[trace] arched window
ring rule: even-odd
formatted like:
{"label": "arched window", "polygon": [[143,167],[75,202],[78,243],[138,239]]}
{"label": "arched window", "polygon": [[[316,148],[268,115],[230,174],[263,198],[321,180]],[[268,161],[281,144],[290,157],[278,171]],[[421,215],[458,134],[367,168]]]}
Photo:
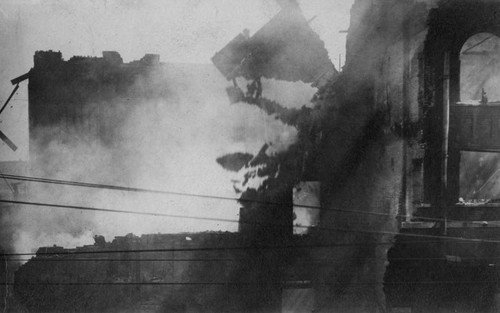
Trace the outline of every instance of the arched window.
{"label": "arched window", "polygon": [[[465,107],[463,112],[469,112],[460,126],[465,133],[472,132],[471,141],[492,140],[498,140],[498,126],[495,118],[485,118],[485,113],[494,111],[488,109],[478,111],[476,106],[500,106],[500,38],[490,33],[479,33],[469,38],[462,47],[460,55],[460,100],[459,104]],[[487,152],[471,149],[471,151],[461,151],[460,164],[460,197],[467,201],[481,201],[500,198],[500,152]],[[477,109],[471,108],[472,105]]]}
{"label": "arched window", "polygon": [[487,103],[500,105],[500,38],[490,33],[479,33],[469,38],[462,47],[460,55],[461,66],[460,77],[460,97],[462,103],[473,104],[478,104],[487,99]]}

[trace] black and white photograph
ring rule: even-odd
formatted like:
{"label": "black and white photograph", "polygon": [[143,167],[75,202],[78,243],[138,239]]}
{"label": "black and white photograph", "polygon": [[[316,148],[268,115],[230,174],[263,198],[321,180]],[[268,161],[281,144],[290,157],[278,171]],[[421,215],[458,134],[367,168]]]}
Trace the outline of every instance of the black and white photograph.
{"label": "black and white photograph", "polygon": [[500,0],[0,0],[0,313],[500,313]]}

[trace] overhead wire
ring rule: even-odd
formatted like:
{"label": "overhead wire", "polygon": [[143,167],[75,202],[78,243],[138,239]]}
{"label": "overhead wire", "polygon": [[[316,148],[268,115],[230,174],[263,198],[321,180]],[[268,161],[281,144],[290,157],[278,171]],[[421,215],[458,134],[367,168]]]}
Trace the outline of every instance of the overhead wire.
{"label": "overhead wire", "polygon": [[[131,192],[144,193],[161,194],[178,196],[210,199],[217,200],[222,200],[263,204],[270,205],[285,205],[281,202],[265,201],[254,199],[249,199],[241,198],[199,194],[163,190],[122,186],[106,184],[92,183],[53,179],[18,175],[4,174],[5,178],[13,180],[27,181],[32,182],[63,185],[100,189],[105,189],[110,190]],[[323,209],[319,206],[309,205],[296,205],[296,207],[312,209]]]}
{"label": "overhead wire", "polygon": [[[171,217],[172,218],[182,218],[202,220],[218,221],[240,223],[246,223],[244,221],[205,217],[201,217],[180,215],[148,212],[121,210],[76,206],[23,201],[9,200],[0,199],[0,202],[17,204],[52,207],[70,209],[83,210],[98,211],[114,213],[121,213]],[[304,228],[313,228],[321,230],[326,230],[346,232],[355,232],[375,234],[386,234],[395,235],[437,239],[452,240],[467,242],[494,243],[500,243],[500,241],[480,239],[442,236],[415,234],[408,234],[392,232],[371,231],[340,228],[329,228],[314,226],[301,226]],[[199,261],[229,261],[229,259],[171,259],[170,261],[190,261],[194,262]],[[288,225],[279,224],[259,223],[257,225],[287,227]],[[124,187],[120,186],[111,186],[111,187],[120,189],[124,188],[129,189],[133,189],[133,191],[144,191],[144,189]],[[35,255],[32,253],[23,253],[19,254],[0,254],[0,256],[29,255]],[[85,254],[94,252],[111,253],[116,251],[81,251]],[[371,243],[377,245],[394,244],[391,242],[389,243]],[[404,260],[421,260],[418,258],[404,258]],[[166,249],[170,251],[182,251],[182,249]],[[62,183],[66,184],[69,181],[58,181],[55,183]],[[162,192],[164,191],[146,190],[148,192]],[[137,251],[126,250],[121,252],[128,252],[132,253]],[[79,185],[88,183],[72,182]],[[27,179],[32,179],[25,176],[18,178]],[[101,259],[104,261],[114,261],[111,259]],[[45,183],[53,180],[43,179]],[[220,248],[224,251],[232,248]],[[256,225],[255,222],[248,222],[249,224]],[[67,254],[75,254],[75,251],[72,251]],[[61,252],[56,252],[55,255],[61,255]],[[80,261],[91,261],[88,259],[83,259]],[[476,259],[491,259],[489,258],[473,258]],[[39,181],[41,178],[31,178]],[[353,213],[368,213],[354,211]],[[12,259],[11,261],[24,261]],[[272,247],[280,249],[284,247]],[[429,258],[420,258],[422,259],[429,260]],[[147,259],[140,259],[147,262]],[[191,195],[183,193],[181,195]],[[140,253],[147,252],[141,250]],[[155,259],[160,260],[165,261],[165,259]],[[111,185],[105,185],[107,188]],[[236,201],[241,199],[232,199]],[[260,247],[261,250],[266,247]],[[429,243],[429,241],[424,242]]]}
{"label": "overhead wire", "polygon": [[[188,219],[225,222],[254,225],[252,226],[279,227],[289,227],[289,225],[272,223],[261,223],[219,218],[201,217],[172,214],[150,212],[134,211],[114,209],[97,208],[92,207],[65,205],[36,202],[9,200],[0,199],[0,203],[21,204],[31,206],[37,206],[59,208],[76,210],[95,211],[113,213],[131,214],[136,215],[155,216]],[[492,243],[499,244],[500,240],[473,238],[469,238],[434,235],[409,233],[405,233],[390,231],[378,231],[363,229],[356,229],[341,227],[306,226],[298,225],[299,228],[339,232],[360,233],[374,235],[383,235],[400,236],[418,238],[436,239],[481,243]]]}
{"label": "overhead wire", "polygon": [[[45,206],[69,209],[100,211],[116,213],[122,213],[146,215],[161,216],[183,218],[236,222],[241,223],[241,221],[231,220],[177,215],[158,213],[121,210],[117,210],[55,204],[29,202],[25,201],[5,200],[0,200],[0,202],[12,203],[28,205]],[[313,227],[318,229],[348,232],[355,232],[375,234],[387,234],[425,238],[453,240],[468,242],[493,243],[500,243],[500,241],[469,238],[437,236],[433,235],[410,234],[362,230],[347,229],[341,228],[325,228]],[[69,251],[68,253],[60,252],[54,252],[53,255],[72,255],[76,254],[103,253],[115,253],[120,251]],[[195,284],[199,285],[214,284],[222,284],[227,285],[233,283],[227,282],[215,283],[211,282],[189,283],[159,283],[155,282],[150,285],[176,285]],[[239,247],[233,248],[223,247],[215,248],[220,250],[245,249],[251,248],[260,249],[271,248],[275,249],[284,248],[290,248],[290,246],[286,247]],[[225,261],[229,261],[229,259],[171,259],[171,261]],[[55,285],[102,285],[103,283],[70,283],[70,284],[56,282]],[[429,260],[429,258],[400,258],[394,260]],[[18,253],[14,254],[1,254],[2,257],[17,255],[34,255],[31,253]],[[147,251],[145,250],[125,250],[124,252],[132,253],[137,252],[143,253]],[[162,251],[188,251],[185,249],[159,249]],[[386,243],[365,243],[367,245],[394,244],[394,242],[388,242]],[[309,262],[332,261],[330,260],[313,260]],[[304,248],[312,246],[298,245],[297,248]],[[214,248],[202,248],[197,250],[213,250]],[[117,283],[104,283],[106,285],[117,285]],[[108,259],[99,259],[99,261],[111,261]],[[45,255],[40,252],[35,255]],[[262,225],[270,226],[266,222]],[[160,250],[146,250],[156,252]],[[469,282],[476,284],[483,282]],[[445,282],[432,282],[435,283],[447,283]],[[147,261],[144,259],[138,259],[141,261]],[[427,283],[425,282],[414,282],[417,283]],[[473,258],[477,260],[482,258]],[[412,282],[403,282],[407,284]],[[124,283],[118,283],[119,286]],[[347,244],[350,246],[353,244]],[[491,283],[489,280],[487,283]],[[429,241],[424,242],[429,243]]]}
{"label": "overhead wire", "polygon": [[[156,212],[152,212],[132,211],[128,210],[114,209],[98,208],[85,206],[65,205],[53,203],[34,202],[13,200],[0,199],[0,203],[16,204],[20,205],[46,207],[68,209],[74,210],[91,211],[113,213],[117,213],[148,216],[163,217],[186,219],[196,220],[211,221],[223,222],[236,223],[240,223],[240,221],[232,219],[217,218],[207,217],[193,216],[177,214],[171,214]],[[281,224],[282,227],[288,227],[288,225]],[[265,223],[261,223],[265,225],[270,225]],[[243,220],[241,223],[245,223]]]}
{"label": "overhead wire", "polygon": [[[205,286],[209,285],[224,286],[253,286],[274,285],[285,286],[289,285],[293,286],[304,285],[311,285],[311,281],[273,282],[246,282],[225,281],[221,282],[0,282],[1,284],[21,286],[139,286],[143,285],[154,286]],[[409,284],[418,285],[440,285],[458,284],[471,285],[494,284],[498,283],[494,280],[463,281],[445,280],[423,280],[419,281],[397,281],[385,282],[381,281],[373,282],[334,282],[330,283],[326,282],[314,282],[314,285],[318,286],[343,285],[347,288],[358,286],[389,285],[405,285]]]}
{"label": "overhead wire", "polygon": [[[0,203],[21,204],[31,206],[37,206],[68,209],[76,210],[95,211],[113,213],[131,214],[136,215],[155,216],[199,220],[226,222],[242,224],[247,224],[255,226],[276,227],[289,227],[289,225],[272,223],[261,223],[228,219],[219,218],[203,217],[161,213],[123,210],[115,209],[110,209],[90,207],[54,204],[38,202],[34,202],[0,199]],[[480,243],[492,243],[499,244],[500,240],[473,238],[453,237],[449,236],[433,235],[425,234],[405,233],[390,231],[378,231],[363,229],[357,229],[341,227],[306,226],[300,225],[295,227],[306,229],[310,229],[339,232],[360,233],[374,235],[385,235],[398,236],[417,238],[421,238],[458,241]]]}
{"label": "overhead wire", "polygon": [[[28,176],[24,176],[9,174],[4,174],[4,178],[8,179],[32,182],[49,184],[53,184],[100,189],[143,193],[162,194],[186,197],[202,198],[206,199],[232,201],[243,203],[253,203],[267,205],[273,205],[278,206],[289,205],[281,202],[265,201],[254,199],[240,198],[188,193],[162,190],[132,187],[103,184],[92,183],[53,179]],[[337,208],[326,208],[321,206],[311,205],[293,204],[294,208],[298,208],[348,213],[366,215],[400,218],[407,218],[407,216],[403,214],[395,214],[387,213],[352,210]],[[420,220],[440,222],[463,222],[461,221],[436,217],[416,217]]]}
{"label": "overhead wire", "polygon": [[[36,252],[0,253],[0,257],[33,256],[49,256],[82,255],[114,254],[118,253],[122,254],[129,253],[148,253],[171,252],[182,252],[235,251],[266,250],[278,250],[301,249],[314,249],[342,247],[359,247],[386,246],[390,246],[394,245],[394,241],[389,241],[385,242],[379,242],[369,243],[365,242],[349,243],[312,244],[296,244],[274,245],[257,245],[255,244],[243,246],[211,247],[197,247],[175,248],[134,249],[118,249],[88,250],[90,251],[81,250],[45,251],[39,251],[44,248],[41,248]],[[406,241],[405,244],[434,243],[442,243],[442,241],[424,241],[420,240],[418,241]],[[45,250],[54,249],[49,247]]]}
{"label": "overhead wire", "polygon": [[[45,257],[37,258],[25,258],[21,259],[5,258],[0,257],[0,261],[15,262],[25,262],[29,261],[38,262],[239,262],[249,260],[246,258],[126,258],[70,258],[66,257],[56,258],[49,258]],[[371,260],[382,260],[391,262],[406,261],[447,261],[446,256],[440,257],[398,257],[394,258],[380,257],[357,257],[331,258],[311,259],[307,258],[303,259],[299,257],[292,263],[296,264],[325,263],[335,261],[348,261]],[[500,257],[488,257],[480,256],[472,257],[460,257],[460,261],[467,261],[498,260]],[[450,263],[461,263],[458,261],[450,261]]]}

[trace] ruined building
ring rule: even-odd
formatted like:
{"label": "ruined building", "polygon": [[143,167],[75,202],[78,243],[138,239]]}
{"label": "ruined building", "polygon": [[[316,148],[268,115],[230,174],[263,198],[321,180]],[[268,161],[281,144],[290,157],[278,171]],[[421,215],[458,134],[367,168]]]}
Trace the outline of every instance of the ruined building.
{"label": "ruined building", "polygon": [[[283,42],[267,41],[260,37],[266,29],[251,36],[244,32],[215,55],[213,61],[227,80],[229,102],[247,102],[297,128],[299,140],[286,151],[271,156],[264,153],[253,157],[236,153],[218,160],[224,167],[236,170],[258,168],[248,178],[265,175],[272,177],[264,189],[242,192],[241,234],[212,233],[118,238],[111,242],[98,239],[94,245],[70,251],[57,247],[39,251],[36,259],[53,258],[61,262],[92,250],[147,246],[156,249],[193,245],[227,247],[237,244],[256,248],[244,256],[229,249],[216,257],[242,260],[227,266],[228,272],[196,273],[203,268],[197,265],[179,270],[190,278],[203,277],[222,286],[188,292],[190,298],[180,304],[167,298],[171,286],[162,286],[170,276],[169,263],[139,262],[134,259],[97,261],[96,269],[105,284],[121,281],[128,283],[113,295],[140,297],[142,306],[153,303],[164,310],[189,311],[209,307],[216,311],[280,312],[283,294],[301,294],[307,309],[319,312],[488,312],[498,310],[498,245],[500,241],[497,186],[499,145],[498,50],[500,2],[490,0],[356,0],[352,10],[348,36],[346,66],[337,78],[336,71],[283,70],[280,66],[296,59],[293,53],[271,54]],[[98,93],[82,92],[75,97],[85,103],[91,97],[120,97],[126,100],[127,91],[136,85],[127,84],[127,75],[142,75],[142,69],[156,64],[153,57],[125,66],[114,53],[98,59],[78,58],[63,63],[58,54],[37,54],[30,93],[43,93],[44,88],[36,89],[36,67],[44,57],[54,58],[49,64],[60,64],[59,77],[64,77],[64,67],[103,61],[99,67],[86,66],[77,70],[83,83],[88,77],[100,77],[99,87],[89,84],[65,85],[58,97],[64,100],[66,90],[87,87]],[[291,235],[292,208],[291,191],[298,183],[308,180],[319,181],[321,187],[319,223],[313,232],[304,237]],[[262,79],[267,77],[316,82],[322,87],[314,98],[314,108],[289,109],[262,96]],[[36,276],[40,284],[51,281],[50,272],[59,271],[66,283],[81,281],[69,267],[39,269],[34,259],[21,268],[16,276],[18,292],[28,299],[34,290],[27,288],[33,270],[44,274]],[[262,243],[271,245],[306,246],[315,249],[265,250]],[[297,7],[285,8],[276,19],[295,16]],[[82,125],[98,135],[104,126],[95,127],[83,121]],[[248,283],[248,289],[228,288],[228,283]],[[45,119],[30,118],[30,125],[44,125]],[[146,92],[143,96],[161,96],[156,89]],[[120,76],[121,85],[114,85],[111,74]],[[57,294],[62,290],[55,287],[43,291]],[[148,292],[155,283],[164,290]],[[133,292],[137,281],[148,283]],[[70,80],[58,78],[61,84],[71,84]],[[102,140],[107,143],[109,132],[105,131]],[[249,287],[254,281],[264,288]],[[196,303],[197,308],[187,307],[185,303]],[[217,281],[211,274],[228,280]],[[269,65],[268,60],[281,60]],[[240,79],[246,79],[246,89]]]}
{"label": "ruined building", "polygon": [[[110,242],[101,237],[95,237],[95,244],[71,249],[54,246],[40,248],[32,260],[20,267],[16,274],[14,291],[18,300],[30,311],[90,311],[113,310],[182,312],[195,310],[201,312],[249,312],[277,312],[288,305],[299,291],[296,286],[310,288],[310,269],[299,264],[310,262],[307,236],[293,236],[293,183],[290,179],[301,166],[292,158],[279,157],[273,158],[266,154],[266,143],[260,153],[247,159],[243,164],[257,168],[258,176],[266,172],[271,176],[261,190],[249,188],[241,195],[240,227],[238,233],[205,233],[165,234],[117,237]],[[38,51],[34,57],[34,66],[26,75],[29,79],[30,155],[32,163],[48,164],[45,153],[54,143],[61,142],[71,149],[73,141],[99,142],[104,147],[123,152],[121,145],[125,139],[120,138],[121,117],[132,113],[137,105],[154,105],[154,100],[171,97],[172,71],[184,76],[194,71],[210,88],[222,81],[219,88],[224,92],[225,82],[212,66],[194,65],[188,70],[185,65],[160,64],[158,56],[147,55],[139,61],[124,63],[117,52],[104,52],[102,57],[74,57],[65,61],[60,52]],[[308,74],[308,82],[323,81],[336,70],[327,58],[323,60],[330,68],[321,66]],[[277,68],[297,81],[301,71],[286,73],[286,62],[278,59]],[[59,168],[43,167],[43,176],[59,175]],[[303,19],[296,30],[307,25]],[[311,305],[311,296],[309,290],[306,294]],[[282,19],[288,16],[282,13],[277,18]],[[327,54],[323,46],[321,52],[323,57]],[[299,48],[292,45],[292,52]],[[116,170],[124,172],[118,165]]]}
{"label": "ruined building", "polygon": [[[318,231],[323,234],[321,241],[335,247],[315,250],[315,259],[325,260],[313,273],[312,284],[315,290],[315,310],[327,312],[331,310],[380,312],[392,309],[433,311],[494,311],[499,307],[495,300],[497,277],[497,255],[494,248],[498,243],[498,103],[498,16],[500,5],[497,1],[359,1],[353,5],[347,44],[347,61],[340,77],[323,88],[316,97],[317,105],[311,112],[297,112],[255,97],[245,100],[284,120],[300,126],[299,159],[309,144],[315,158],[306,157],[305,170],[321,182],[321,213]],[[291,147],[287,157],[298,158]],[[316,134],[310,133],[311,125],[320,129]],[[305,176],[299,171],[292,180]],[[303,121],[290,118],[300,116]]]}
{"label": "ruined building", "polygon": [[[110,242],[96,235],[95,244],[73,249],[65,249],[57,246],[40,248],[33,259],[18,270],[15,281],[17,297],[29,311],[63,311],[74,310],[83,312],[94,311],[105,312],[118,310],[126,312],[246,312],[250,310],[266,312],[281,311],[281,288],[276,288],[277,270],[274,266],[263,268],[261,262],[269,264],[267,258],[275,259],[270,246],[266,249],[257,247],[250,237],[237,233],[207,232],[203,233],[163,234],[142,235],[138,237],[131,234],[121,237],[116,237]],[[308,273],[296,271],[286,271],[288,279],[304,279]],[[290,249],[282,248],[280,254],[291,256]],[[297,238],[294,245],[304,245],[304,239]]]}
{"label": "ruined building", "polygon": [[[102,57],[72,57],[69,61],[64,60],[61,52],[47,51],[37,51],[34,56],[34,66],[29,72],[29,115],[30,135],[31,141],[38,141],[36,128],[48,128],[57,126],[61,133],[75,127],[79,133],[97,138],[106,143],[112,143],[114,125],[110,125],[110,106],[114,103],[119,103],[130,110],[141,99],[152,99],[166,96],[168,90],[165,76],[162,76],[159,55],[148,54],[138,61],[124,63],[120,55],[113,51],[104,51]],[[54,138],[64,137],[60,134],[54,134]]]}
{"label": "ruined building", "polygon": [[[284,266],[289,250],[266,249],[259,246],[286,246],[300,243],[300,237],[292,243],[292,207],[291,191],[286,211],[281,204],[274,212],[286,212],[290,218],[277,227],[281,216],[265,219],[255,214],[243,222],[239,233],[191,233],[116,237],[113,241],[107,243],[103,237],[96,237],[95,244],[73,249],[58,247],[40,248],[35,257],[17,271],[14,291],[19,302],[31,311],[97,311],[121,309],[178,312],[189,310],[244,312],[249,309],[264,311],[271,309],[275,311],[281,308],[281,284],[286,280]],[[34,66],[29,72],[30,157],[33,164],[48,164],[47,160],[39,159],[50,156],[42,152],[58,141],[72,147],[72,141],[82,140],[97,143],[124,154],[119,131],[123,118],[133,113],[135,107],[171,97],[172,76],[196,74],[208,84],[219,84],[217,71],[210,65],[180,65],[160,63],[158,55],[147,55],[139,61],[124,63],[117,52],[103,52],[103,57],[74,57],[65,61],[60,52],[36,51],[34,58]],[[58,168],[33,168],[32,172],[43,170],[41,177],[57,175]],[[274,225],[259,229],[259,223]],[[278,202],[279,198],[268,196],[271,201]],[[109,287],[113,284],[120,284],[119,288]],[[295,280],[293,272],[289,280]],[[211,263],[204,259],[215,259]],[[125,177],[122,184],[128,183]]]}

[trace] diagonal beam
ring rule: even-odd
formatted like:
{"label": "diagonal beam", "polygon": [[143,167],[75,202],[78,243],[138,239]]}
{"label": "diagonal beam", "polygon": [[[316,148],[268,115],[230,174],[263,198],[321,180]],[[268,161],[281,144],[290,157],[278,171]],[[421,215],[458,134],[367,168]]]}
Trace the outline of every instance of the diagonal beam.
{"label": "diagonal beam", "polygon": [[1,131],[0,132],[0,139],[4,142],[14,151],[16,151],[18,147]]}

